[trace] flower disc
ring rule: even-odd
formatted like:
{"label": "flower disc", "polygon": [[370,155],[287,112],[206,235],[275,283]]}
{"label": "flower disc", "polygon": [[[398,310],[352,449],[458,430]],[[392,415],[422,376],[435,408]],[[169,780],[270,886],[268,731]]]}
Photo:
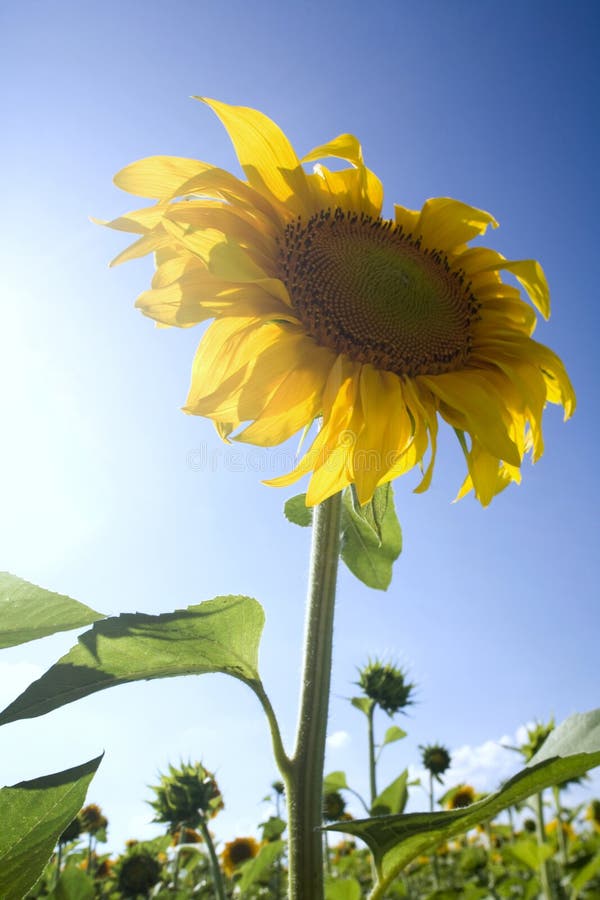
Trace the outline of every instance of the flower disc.
{"label": "flower disc", "polygon": [[414,240],[388,220],[337,210],[327,210],[303,223],[300,218],[286,228],[285,243],[280,252],[281,275],[297,311],[308,331],[320,345],[348,355],[352,360],[402,375],[435,374],[451,371],[465,364],[471,347],[471,325],[477,314],[478,306],[460,270],[451,270],[446,257],[435,250],[423,250],[419,240]]}

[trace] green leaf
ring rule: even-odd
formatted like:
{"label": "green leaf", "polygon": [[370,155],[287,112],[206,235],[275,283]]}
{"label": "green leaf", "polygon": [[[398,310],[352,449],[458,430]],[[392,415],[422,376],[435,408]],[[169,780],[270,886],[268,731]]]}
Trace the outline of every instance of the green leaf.
{"label": "green leaf", "polygon": [[339,878],[327,877],[325,884],[325,900],[361,900],[362,893],[359,882],[354,878]]}
{"label": "green leaf", "polygon": [[406,865],[419,855],[428,853],[441,843],[468,830],[481,822],[490,820],[503,810],[553,785],[578,776],[600,764],[600,708],[588,713],[571,716],[551,734],[540,750],[524,769],[504,784],[500,790],[465,808],[446,812],[417,813],[337,823],[325,828],[358,836],[367,843],[373,854],[379,879],[373,898],[382,896],[381,892]]}
{"label": "green leaf", "polygon": [[254,687],[260,684],[257,668],[259,643],[265,615],[258,601],[243,596],[223,596],[175,612],[156,615],[138,613],[122,615],[100,621],[78,638],[78,643],[37,681],[33,683],[0,714],[0,724],[41,715],[100,690],[129,682],[181,675],[222,672],[238,678]]}
{"label": "green leaf", "polygon": [[369,715],[374,703],[373,699],[366,697],[356,697],[351,699],[351,704],[362,712],[367,716]]}
{"label": "green leaf", "polygon": [[390,500],[393,502],[393,495],[391,486],[389,483],[376,489],[371,500],[362,506],[360,505],[357,492],[354,483],[350,486],[349,491],[352,503],[352,509],[355,515],[362,520],[371,531],[376,538],[379,546],[381,546],[383,539],[383,524]]}
{"label": "green leaf", "polygon": [[506,845],[503,849],[503,856],[523,864],[536,873],[543,862],[550,858],[554,852],[551,846],[547,843],[540,845],[536,840],[524,838],[512,844]]}
{"label": "green leaf", "polygon": [[341,771],[337,771],[330,773],[324,777],[323,788],[323,794],[332,793],[344,789],[348,789],[348,786],[345,772]]}
{"label": "green leaf", "polygon": [[285,841],[273,841],[262,846],[256,857],[244,865],[242,876],[238,884],[241,893],[266,876],[276,860],[281,856],[285,848]]}
{"label": "green leaf", "polygon": [[392,726],[387,729],[381,747],[386,745],[400,740],[406,737],[407,733],[397,726]]}
{"label": "green leaf", "polygon": [[4,572],[0,574],[0,649],[11,647],[55,633],[89,625],[103,617],[103,615],[75,600],[39,587],[9,573]]}
{"label": "green leaf", "polygon": [[80,869],[73,866],[67,866],[61,873],[58,883],[52,895],[53,900],[92,900],[95,896],[95,889],[93,879]]}
{"label": "green leaf", "polygon": [[385,591],[391,582],[393,564],[400,554],[402,546],[401,529],[395,512],[391,484],[378,487],[373,500],[359,511],[355,508],[352,491],[346,490],[343,495],[342,512],[341,557],[353,574],[369,587]]}
{"label": "green leaf", "polygon": [[304,493],[295,496],[286,501],[284,505],[284,516],[291,522],[302,527],[307,527],[312,524],[313,514],[312,508],[306,506],[306,494]]}
{"label": "green leaf", "polygon": [[2,824],[0,831],[0,896],[5,900],[20,900],[39,878],[61,834],[83,806],[88,786],[100,763],[102,756],[81,765],[64,771],[0,789],[0,820]]}
{"label": "green leaf", "polygon": [[373,804],[371,811],[372,816],[395,815],[403,812],[408,798],[407,781],[408,783],[408,770],[404,770],[393,782],[378,795]]}
{"label": "green leaf", "polygon": [[600,872],[600,853],[599,853],[594,857],[572,878],[571,883],[573,890],[573,896],[575,899],[588,882]]}
{"label": "green leaf", "polygon": [[280,838],[287,826],[287,822],[281,818],[276,816],[271,816],[268,820],[260,825],[262,832],[262,839],[265,841],[273,841]]}

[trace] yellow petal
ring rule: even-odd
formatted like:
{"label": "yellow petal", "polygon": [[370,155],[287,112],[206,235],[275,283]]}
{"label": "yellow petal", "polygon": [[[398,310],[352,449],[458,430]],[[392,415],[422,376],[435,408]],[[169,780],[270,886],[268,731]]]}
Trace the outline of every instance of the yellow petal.
{"label": "yellow petal", "polygon": [[396,225],[401,227],[406,234],[412,234],[416,236],[416,231],[420,216],[420,212],[415,210],[411,210],[396,204],[394,205],[395,217],[395,221]]}
{"label": "yellow petal", "polygon": [[415,228],[416,233],[422,234],[424,243],[429,249],[434,248],[446,253],[454,251],[458,245],[465,244],[475,237],[484,233],[490,223],[494,228],[499,225],[491,214],[451,198],[444,197],[428,199],[421,210],[418,223]]}
{"label": "yellow petal", "polygon": [[272,195],[298,214],[313,211],[305,173],[296,154],[286,136],[275,123],[259,111],[250,108],[230,105],[209,98],[196,98],[206,103],[218,116],[227,130],[250,185],[263,194]]}
{"label": "yellow petal", "polygon": [[169,156],[152,156],[137,161],[120,170],[114,178],[114,183],[123,190],[141,196],[159,199],[169,198],[176,195],[179,187],[192,178],[210,169],[209,165],[194,159]]}
{"label": "yellow petal", "polygon": [[137,241],[119,254],[111,261],[110,266],[113,267],[127,261],[141,257],[173,243],[172,237],[161,228],[153,231],[143,236]]}
{"label": "yellow petal", "polygon": [[[433,376],[417,376],[417,382],[426,385],[434,395],[440,398],[450,410],[457,410],[464,418],[467,424],[466,430],[478,439],[489,452],[515,465],[521,464],[518,449],[508,434],[510,418],[502,400],[491,383],[485,377],[485,373],[473,370],[466,370],[462,372],[454,372]],[[463,423],[449,420],[456,427],[463,428]]]}

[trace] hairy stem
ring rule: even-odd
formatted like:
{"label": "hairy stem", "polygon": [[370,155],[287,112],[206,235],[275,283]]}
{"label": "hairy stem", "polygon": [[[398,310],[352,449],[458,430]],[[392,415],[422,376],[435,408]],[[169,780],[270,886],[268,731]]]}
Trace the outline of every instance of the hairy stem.
{"label": "hairy stem", "polygon": [[200,827],[206,846],[208,850],[213,878],[213,883],[216,900],[226,900],[226,896],[223,881],[222,875],[218,860],[212,839],[208,827],[204,818],[200,819]]}
{"label": "hairy stem", "polygon": [[337,494],[318,506],[314,516],[309,589],[308,595],[303,668],[299,717],[294,755],[287,766],[279,767],[286,783],[289,824],[289,900],[322,900],[324,891],[322,838],[318,829],[322,822],[322,798],[325,745],[330,688],[334,611],[340,537],[341,494]]}

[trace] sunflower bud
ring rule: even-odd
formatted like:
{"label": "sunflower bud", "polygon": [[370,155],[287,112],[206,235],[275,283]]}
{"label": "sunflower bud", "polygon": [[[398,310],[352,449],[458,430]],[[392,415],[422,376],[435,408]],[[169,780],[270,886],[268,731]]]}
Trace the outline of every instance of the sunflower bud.
{"label": "sunflower bud", "polygon": [[420,747],[422,754],[422,764],[438,781],[442,780],[438,777],[445,773],[450,766],[451,760],[449,751],[442,745],[433,744]]}
{"label": "sunflower bud", "polygon": [[375,660],[359,671],[359,679],[357,683],[367,697],[391,716],[413,703],[412,695],[414,691],[415,685],[407,681],[406,672],[390,663],[385,663]]}
{"label": "sunflower bud", "polygon": [[181,826],[196,828],[201,821],[214,817],[224,806],[221,794],[213,775],[200,762],[193,764],[182,764],[179,769],[170,766],[170,774],[161,776],[160,784],[153,788],[157,798],[149,803],[156,812],[154,821],[168,823],[170,831],[176,831]]}

